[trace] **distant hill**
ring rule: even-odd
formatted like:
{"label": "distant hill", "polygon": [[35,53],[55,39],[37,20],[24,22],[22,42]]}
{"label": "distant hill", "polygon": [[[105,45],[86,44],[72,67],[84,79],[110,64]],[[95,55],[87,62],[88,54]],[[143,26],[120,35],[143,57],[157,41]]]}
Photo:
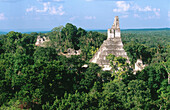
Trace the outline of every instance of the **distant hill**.
{"label": "distant hill", "polygon": [[[47,33],[52,31],[36,31],[36,33]],[[33,32],[21,32],[21,33],[26,33],[29,34]],[[33,31],[34,32],[34,31]]]}
{"label": "distant hill", "polygon": [[[163,30],[168,31],[170,30],[170,28],[146,28],[144,29],[121,29],[122,32],[132,32],[145,31],[165,31]],[[47,33],[51,31],[43,31],[45,30],[39,31],[28,31],[24,30],[24,31],[20,33],[25,33],[29,34],[33,32],[42,33]],[[107,33],[107,30],[101,29],[96,29],[92,30],[85,30],[89,32],[90,31],[96,32],[94,31],[102,33]],[[5,32],[0,32],[0,35],[5,34],[6,34],[10,31],[3,31]],[[16,32],[18,32],[17,30]]]}
{"label": "distant hill", "polygon": [[[51,31],[33,31],[31,32],[22,32],[20,33],[25,33],[29,34],[33,32],[40,33],[47,33]],[[0,35],[9,33],[7,32],[0,32]],[[15,32],[17,32],[16,30]]]}
{"label": "distant hill", "polygon": [[0,35],[5,34],[7,34],[7,32],[0,32]]}
{"label": "distant hill", "polygon": [[122,31],[151,31],[164,30],[170,30],[170,28],[145,28],[147,29],[143,28],[145,29],[122,29]]}
{"label": "distant hill", "polygon": [[[170,28],[147,28],[145,29],[121,29],[122,32],[126,31],[124,32],[131,31],[160,31],[167,30],[165,31],[170,30]],[[93,31],[94,33],[94,31],[98,32],[105,33],[108,31],[106,30],[86,30],[89,31]]]}
{"label": "distant hill", "polygon": [[90,31],[96,32],[94,31],[98,32],[105,33],[108,31],[106,30],[85,30],[89,32]]}

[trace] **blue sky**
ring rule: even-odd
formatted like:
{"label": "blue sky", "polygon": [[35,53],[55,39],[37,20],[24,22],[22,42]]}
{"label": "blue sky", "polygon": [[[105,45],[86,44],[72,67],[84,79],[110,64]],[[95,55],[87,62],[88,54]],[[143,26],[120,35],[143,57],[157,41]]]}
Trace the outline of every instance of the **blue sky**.
{"label": "blue sky", "polygon": [[77,26],[77,27],[81,27],[85,29],[106,29],[110,28],[113,23],[114,16],[119,16],[120,26],[121,29],[127,29],[150,28],[159,28],[170,27],[170,0],[127,0],[123,1],[115,0],[0,0],[0,31],[5,30],[12,30],[16,31],[29,30],[49,30],[60,25],[64,25],[67,23],[71,23]]}

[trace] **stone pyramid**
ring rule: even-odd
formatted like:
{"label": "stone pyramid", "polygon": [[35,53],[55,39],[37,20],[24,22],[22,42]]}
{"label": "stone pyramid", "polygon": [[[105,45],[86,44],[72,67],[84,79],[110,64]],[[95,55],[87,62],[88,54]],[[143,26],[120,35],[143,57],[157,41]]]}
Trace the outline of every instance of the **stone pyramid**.
{"label": "stone pyramid", "polygon": [[108,35],[107,40],[105,40],[99,49],[95,54],[91,60],[90,61],[90,62],[95,63],[102,67],[104,71],[110,71],[111,69],[110,64],[108,60],[106,58],[107,55],[112,54],[118,57],[119,56],[121,56],[127,58],[127,62],[129,62],[127,54],[123,48],[123,44],[121,40],[121,34],[119,26],[119,20],[118,16],[115,16],[114,22],[110,30],[109,28],[107,33]]}

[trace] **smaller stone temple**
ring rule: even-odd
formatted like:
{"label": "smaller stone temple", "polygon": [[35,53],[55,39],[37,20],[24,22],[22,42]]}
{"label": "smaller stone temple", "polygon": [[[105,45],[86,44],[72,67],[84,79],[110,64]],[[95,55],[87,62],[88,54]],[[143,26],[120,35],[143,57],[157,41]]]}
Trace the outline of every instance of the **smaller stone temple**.
{"label": "smaller stone temple", "polygon": [[129,60],[127,54],[123,48],[123,44],[121,40],[121,33],[119,25],[119,20],[118,16],[115,16],[114,22],[110,30],[109,28],[107,34],[108,35],[107,40],[105,40],[99,49],[95,54],[91,60],[90,61],[90,62],[95,63],[96,63],[103,68],[104,71],[109,71],[111,70],[110,63],[106,58],[109,54],[112,54],[116,56],[116,57],[121,56],[125,58],[127,58],[127,62],[129,63]]}
{"label": "smaller stone temple", "polygon": [[45,46],[44,43],[50,41],[49,37],[44,37],[46,36],[41,37],[40,34],[38,37],[37,35],[37,40],[35,44],[37,46],[44,47]]}
{"label": "smaller stone temple", "polygon": [[146,66],[148,65],[144,65],[142,60],[141,59],[137,59],[136,63],[135,64],[134,74],[136,74],[137,71],[142,71],[145,67]]}

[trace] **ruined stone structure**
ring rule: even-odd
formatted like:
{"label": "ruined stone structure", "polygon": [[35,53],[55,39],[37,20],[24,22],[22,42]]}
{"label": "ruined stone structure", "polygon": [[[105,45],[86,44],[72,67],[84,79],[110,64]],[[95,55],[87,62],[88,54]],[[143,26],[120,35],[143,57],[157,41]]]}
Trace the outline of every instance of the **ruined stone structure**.
{"label": "ruined stone structure", "polygon": [[142,60],[141,59],[137,59],[137,63],[136,61],[135,66],[134,73],[135,75],[137,71],[142,71],[145,67],[147,65],[144,65]]}
{"label": "ruined stone structure", "polygon": [[[37,46],[44,47],[49,46],[45,44],[50,41],[49,37],[44,37],[46,36],[41,37],[40,34],[38,37],[37,35],[37,40],[35,44]],[[75,50],[71,48],[68,48],[66,53],[62,53],[62,52],[57,54],[62,55],[63,55],[67,57],[71,57],[73,55],[80,55],[81,54],[81,50],[79,49],[80,50]]]}
{"label": "ruined stone structure", "polygon": [[81,54],[81,50],[79,49],[80,50],[75,50],[71,48],[69,48],[68,47],[67,52],[63,53],[64,52],[60,52],[59,55],[63,55],[67,57],[68,58],[72,56],[73,55],[80,55]]}
{"label": "ruined stone structure", "polygon": [[70,55],[80,55],[81,54],[81,50],[79,49],[80,50],[75,50],[71,48],[68,48],[67,51],[67,56],[70,57],[72,56]]}
{"label": "ruined stone structure", "polygon": [[37,35],[37,40],[35,44],[37,46],[45,47],[43,46],[45,46],[44,43],[50,41],[49,37],[47,37],[43,36],[42,39],[40,35],[38,37]]}
{"label": "ruined stone structure", "polygon": [[[119,20],[118,16],[115,16],[114,23],[111,28],[112,29],[108,29],[107,35],[108,34],[107,40],[105,40],[99,49],[95,54],[91,60],[90,61],[90,62],[95,63],[96,63],[104,69],[102,70],[106,70],[110,71],[111,69],[109,61],[106,59],[106,55],[107,56],[110,54],[112,54],[116,56],[116,57],[120,56],[124,57],[128,59],[127,54],[123,48],[123,44],[121,40],[121,34],[119,24]],[[126,61],[129,63],[129,60]]]}
{"label": "ruined stone structure", "polygon": [[114,23],[115,24],[113,24],[111,29],[108,29],[108,33],[107,31],[108,35],[108,39],[119,38],[121,37],[119,24],[119,20],[118,16],[115,16]]}

